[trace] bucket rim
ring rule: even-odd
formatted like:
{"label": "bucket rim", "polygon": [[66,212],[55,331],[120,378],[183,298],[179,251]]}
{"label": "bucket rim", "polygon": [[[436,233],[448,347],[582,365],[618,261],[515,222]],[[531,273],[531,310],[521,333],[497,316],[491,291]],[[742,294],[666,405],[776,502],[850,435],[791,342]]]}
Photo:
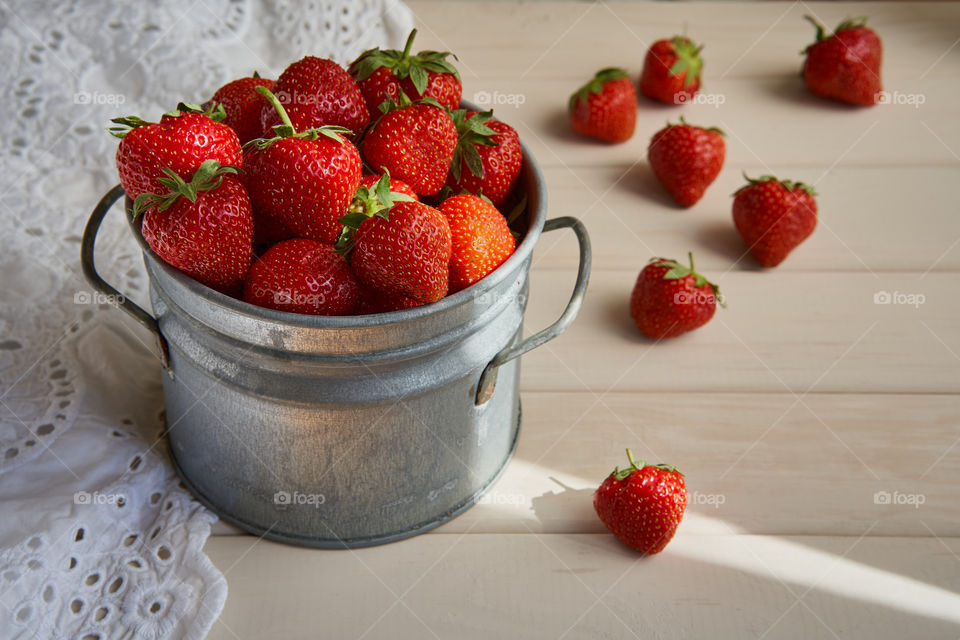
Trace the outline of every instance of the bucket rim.
{"label": "bucket rim", "polygon": [[[526,144],[520,139],[523,163],[517,186],[527,191],[529,225],[521,242],[510,257],[492,272],[476,283],[456,293],[448,295],[438,301],[407,309],[374,314],[336,316],[303,314],[261,307],[210,288],[167,263],[151,249],[140,232],[141,217],[134,220],[131,214],[133,204],[128,195],[124,198],[128,224],[144,256],[150,260],[152,267],[163,271],[166,276],[176,281],[191,293],[236,314],[299,328],[345,328],[397,324],[443,312],[478,298],[513,276],[516,270],[532,255],[533,249],[541,234],[546,220],[546,185],[541,169]],[[462,103],[461,107],[472,108],[468,103]]]}

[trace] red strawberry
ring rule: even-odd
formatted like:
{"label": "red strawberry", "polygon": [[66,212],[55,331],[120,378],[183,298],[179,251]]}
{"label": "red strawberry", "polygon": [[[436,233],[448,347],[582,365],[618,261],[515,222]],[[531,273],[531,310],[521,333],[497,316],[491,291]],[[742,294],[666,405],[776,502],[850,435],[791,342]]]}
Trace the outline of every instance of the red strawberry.
{"label": "red strawberry", "polygon": [[256,74],[252,77],[239,78],[228,83],[217,90],[211,99],[209,103],[222,105],[226,113],[223,123],[234,129],[242,145],[262,134],[261,113],[266,102],[260,94],[256,92],[255,87],[263,86],[272,91],[275,87],[275,80],[260,78]]}
{"label": "red strawberry", "polygon": [[811,235],[817,225],[817,206],[814,188],[801,182],[781,181],[773,176],[766,175],[754,180],[744,175],[748,183],[734,194],[733,215],[735,226],[757,260],[765,267],[775,267],[785,259],[791,251]]}
{"label": "red strawberry", "polygon": [[[391,192],[398,193],[408,196],[415,201],[420,201],[417,195],[410,186],[403,182],[394,178],[389,180],[389,184]],[[383,176],[383,174],[371,174],[361,176],[360,187],[366,187],[370,192],[374,190],[376,185]]]}
{"label": "red strawberry", "polygon": [[603,524],[623,543],[644,554],[652,555],[661,552],[673,537],[682,519],[688,499],[683,475],[672,466],[662,464],[650,465],[634,462],[630,449],[626,449],[630,466],[623,470],[616,468],[604,481],[594,494],[594,508]]}
{"label": "red strawberry", "polygon": [[343,255],[336,252],[332,246],[315,240],[305,239],[291,239],[273,246],[251,266],[244,283],[244,300],[258,306],[296,313],[316,315],[349,315],[355,310],[360,293],[360,288]]}
{"label": "red strawberry", "polygon": [[703,63],[700,53],[703,47],[698,46],[685,36],[676,36],[671,39],[664,39],[654,42],[646,55],[639,83],[640,92],[650,98],[669,104],[681,104],[690,100],[700,87],[700,80]]}
{"label": "red strawberry", "polygon": [[470,286],[488,275],[511,256],[515,248],[515,240],[504,217],[493,205],[474,195],[467,194],[448,197],[438,207],[449,223],[452,239],[452,252],[449,268],[449,292],[453,293]]}
{"label": "red strawberry", "polygon": [[653,258],[640,272],[630,298],[630,313],[638,329],[647,337],[657,340],[674,337],[698,328],[708,322],[714,315],[717,301],[723,304],[718,287],[695,271],[691,252],[689,268],[671,259]]}
{"label": "red strawberry", "polygon": [[634,87],[623,68],[607,68],[598,71],[593,79],[570,97],[568,108],[571,126],[578,133],[613,143],[623,142],[632,137],[635,128],[638,104]]}
{"label": "red strawberry", "polygon": [[355,311],[355,315],[362,315],[383,313],[402,310],[421,306],[425,303],[400,295],[393,295],[387,294],[368,288],[363,288]]}
{"label": "red strawberry", "polygon": [[492,110],[480,113],[457,109],[452,115],[457,128],[459,138],[446,183],[456,192],[481,193],[496,206],[500,206],[511,196],[522,167],[522,150],[517,132],[510,125],[492,118]]}
{"label": "red strawberry", "polygon": [[390,192],[390,176],[384,176],[371,191],[361,187],[351,207],[351,213],[341,218],[345,228],[337,244],[338,251],[349,254],[352,270],[361,283],[384,294],[405,296],[424,303],[436,301],[446,295],[448,288],[448,267],[451,255],[451,231],[445,217],[437,210],[403,195]]}
{"label": "red strawberry", "polygon": [[164,114],[159,123],[146,122],[137,117],[121,117],[110,120],[117,125],[109,129],[114,136],[121,138],[116,157],[120,180],[128,196],[134,199],[144,193],[166,192],[160,181],[163,169],[169,169],[182,178],[189,180],[205,160],[214,159],[224,166],[242,167],[242,159],[240,143],[234,131],[228,126],[214,120],[223,118],[224,110],[197,114],[198,105],[180,104],[177,112]]}
{"label": "red strawberry", "polygon": [[457,128],[444,108],[423,102],[390,110],[377,121],[365,137],[362,146],[364,157],[374,170],[389,172],[391,176],[406,183],[420,196],[434,195],[444,186],[457,142]]}
{"label": "red strawberry", "polygon": [[157,180],[165,189],[161,194],[139,194],[134,203],[134,217],[143,214],[141,232],[146,242],[164,261],[205,285],[230,295],[236,294],[250,265],[252,250],[252,208],[247,194],[238,180],[230,174],[236,173],[236,168],[222,166],[215,160],[206,160],[191,177],[189,183],[169,169],[162,170],[166,176]]}
{"label": "red strawberry", "polygon": [[822,25],[809,15],[804,17],[817,28],[817,41],[804,51],[807,55],[803,69],[803,77],[808,87],[817,95],[857,105],[872,105],[876,103],[882,90],[881,77],[882,41],[872,29],[865,27],[866,18],[844,21],[836,29],[832,36],[827,36]]}
{"label": "red strawberry", "polygon": [[399,103],[401,90],[412,102],[429,97],[451,110],[457,109],[461,100],[462,86],[458,71],[447,59],[449,52],[422,51],[416,55],[410,55],[411,47],[417,32],[415,28],[410,33],[403,51],[374,49],[363,52],[349,67],[349,72],[356,80],[364,96],[369,112],[376,115],[381,104],[389,99]]}
{"label": "red strawberry", "polygon": [[715,179],[721,170],[725,159],[725,145],[722,131],[716,128],[706,129],[690,125],[681,116],[679,125],[669,124],[652,137],[648,150],[648,158],[653,172],[679,205],[689,207],[701,199],[706,189]]}
{"label": "red strawberry", "polygon": [[[339,65],[331,60],[308,56],[287,67],[276,81],[275,92],[278,99],[284,106],[295,129],[301,131],[328,125],[345,127],[356,137],[369,123],[370,115],[362,94],[352,77]],[[281,122],[276,110],[271,105],[263,105],[261,116],[263,137],[273,137],[273,127]]]}
{"label": "red strawberry", "polygon": [[258,223],[258,232],[277,231],[276,223],[280,223],[300,237],[316,239],[332,245],[336,241],[343,226],[338,220],[346,213],[359,184],[361,173],[361,163],[358,150],[352,143],[339,136],[346,131],[341,127],[325,127],[296,132],[283,108],[269,89],[257,88],[275,107],[284,124],[276,129],[277,137],[254,142],[247,155],[242,179],[250,194],[257,219],[264,218],[263,224]]}

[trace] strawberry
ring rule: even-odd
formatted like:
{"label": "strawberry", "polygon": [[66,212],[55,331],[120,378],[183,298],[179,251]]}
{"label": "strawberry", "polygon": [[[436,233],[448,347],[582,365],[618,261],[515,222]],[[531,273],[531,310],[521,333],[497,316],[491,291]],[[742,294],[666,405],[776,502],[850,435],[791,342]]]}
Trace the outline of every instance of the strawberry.
{"label": "strawberry", "polygon": [[582,87],[570,97],[568,109],[571,126],[578,133],[612,143],[624,142],[632,137],[635,128],[638,104],[634,87],[623,68],[606,68],[597,72],[592,80]]}
{"label": "strawberry", "polygon": [[[408,196],[415,201],[420,201],[417,195],[410,186],[403,182],[394,178],[389,180],[389,184],[391,192],[398,193]],[[364,187],[370,191],[374,190],[376,185],[383,176],[383,174],[371,174],[361,176],[360,187]]]}
{"label": "strawberry", "polygon": [[354,315],[362,315],[383,313],[402,310],[422,306],[424,303],[405,296],[387,294],[371,289],[363,287],[360,296]]}
{"label": "strawberry", "polygon": [[445,216],[450,227],[452,242],[452,253],[449,266],[449,290],[452,294],[479,281],[497,268],[512,255],[515,248],[515,240],[503,215],[490,203],[475,195],[466,194],[449,197],[439,205],[439,211]]}
{"label": "strawberry", "polygon": [[[370,114],[362,94],[352,77],[338,64],[332,60],[307,56],[287,67],[276,80],[275,93],[279,101],[283,104],[294,127],[299,131],[318,128],[327,125],[340,126],[349,130],[352,136],[359,135],[369,122]],[[262,132],[265,137],[270,137],[274,126],[281,123],[278,114],[272,106],[264,104],[261,115]]]}
{"label": "strawberry", "polygon": [[207,286],[230,295],[236,294],[250,265],[252,250],[252,208],[247,193],[235,177],[236,167],[221,166],[216,160],[206,160],[187,182],[172,170],[165,168],[162,172],[167,176],[157,179],[165,191],[155,194],[141,193],[134,202],[133,213],[136,218],[142,214],[141,233],[150,248],[167,263]]}
{"label": "strawberry", "polygon": [[639,83],[640,92],[650,98],[669,104],[681,104],[690,100],[700,87],[700,80],[703,63],[700,53],[704,46],[698,46],[685,36],[676,36],[671,39],[660,39],[651,46],[646,55]]}
{"label": "strawberry", "polygon": [[605,527],[622,542],[643,554],[651,555],[661,552],[673,537],[682,519],[688,500],[684,477],[676,468],[665,464],[651,465],[634,462],[631,451],[626,449],[630,466],[623,470],[616,468],[603,482],[594,495],[594,508]]}
{"label": "strawberry", "polygon": [[190,179],[205,160],[214,159],[224,166],[242,167],[242,159],[240,143],[235,132],[228,126],[217,121],[225,116],[223,109],[198,114],[199,106],[181,103],[176,111],[164,114],[159,123],[151,123],[134,116],[114,118],[110,121],[117,125],[109,129],[111,134],[121,139],[116,156],[117,167],[121,183],[128,196],[134,199],[145,193],[165,192],[165,186],[160,181],[163,169],[169,169],[184,179]]}
{"label": "strawberry", "polygon": [[273,246],[251,266],[244,283],[244,300],[258,306],[296,313],[316,315],[349,315],[355,310],[360,293],[360,288],[343,255],[337,253],[331,245],[308,239],[291,239]]}
{"label": "strawberry", "polygon": [[343,226],[338,220],[346,213],[359,184],[361,173],[361,161],[355,145],[339,136],[347,131],[341,127],[328,126],[296,132],[284,108],[269,90],[258,86],[257,91],[264,95],[276,109],[283,124],[275,127],[276,137],[252,141],[247,153],[242,179],[250,194],[257,220],[258,241],[264,239],[259,235],[278,231],[277,222],[299,237],[315,239],[331,244],[335,243]]}
{"label": "strawberry", "polygon": [[350,66],[349,71],[358,84],[371,114],[378,113],[379,106],[387,99],[399,102],[401,91],[410,101],[432,98],[450,110],[458,109],[462,94],[462,85],[458,71],[447,59],[450,52],[422,51],[414,56],[410,52],[417,30],[413,29],[409,35],[403,51],[372,49],[363,52]]}
{"label": "strawberry", "polygon": [[348,253],[354,274],[362,284],[383,294],[405,296],[422,303],[433,302],[446,295],[448,288],[448,267],[451,256],[451,231],[445,217],[438,210],[398,193],[390,192],[390,175],[384,175],[371,192],[361,186],[351,207],[351,212],[340,220],[344,223],[343,233],[337,243],[338,252]]}
{"label": "strawberry", "polygon": [[438,193],[445,183],[457,142],[457,128],[446,110],[428,99],[408,106],[384,105],[387,111],[369,130],[362,143],[364,157],[375,171],[387,171],[392,176],[406,183],[420,196],[429,196]]}
{"label": "strawberry", "polygon": [[765,267],[774,267],[781,263],[791,251],[811,235],[817,225],[817,206],[814,188],[801,182],[781,181],[773,176],[766,175],[756,179],[752,179],[743,174],[748,183],[734,194],[733,215],[735,226],[757,260]]}
{"label": "strawberry", "polygon": [[689,253],[689,268],[675,261],[662,258],[653,258],[640,272],[630,298],[630,313],[638,329],[647,337],[657,340],[674,337],[693,330],[707,323],[714,315],[717,302],[724,303],[717,287],[695,271],[692,253]]}
{"label": "strawberry", "polygon": [[857,105],[872,105],[876,103],[882,90],[881,77],[882,41],[873,30],[865,26],[866,18],[844,21],[836,29],[832,36],[827,36],[822,25],[809,15],[804,17],[816,27],[818,39],[803,52],[807,55],[803,68],[803,77],[808,87],[817,95]]}
{"label": "strawberry", "polygon": [[679,125],[669,124],[652,137],[648,150],[648,159],[654,173],[680,206],[689,207],[701,199],[706,189],[715,179],[721,170],[725,159],[725,145],[722,130],[715,128],[707,129],[690,125],[681,116]]}
{"label": "strawberry", "polygon": [[262,96],[254,90],[256,86],[263,86],[272,91],[275,87],[275,80],[261,78],[255,73],[253,77],[245,77],[234,80],[220,87],[211,98],[210,103],[222,105],[226,114],[223,122],[235,131],[242,145],[262,134],[261,113],[265,102]]}
{"label": "strawberry", "polygon": [[517,132],[510,125],[492,118],[492,110],[480,113],[457,110],[451,114],[456,125],[459,139],[454,154],[446,184],[455,192],[468,192],[485,196],[496,206],[502,205],[512,194],[522,167],[522,150]]}

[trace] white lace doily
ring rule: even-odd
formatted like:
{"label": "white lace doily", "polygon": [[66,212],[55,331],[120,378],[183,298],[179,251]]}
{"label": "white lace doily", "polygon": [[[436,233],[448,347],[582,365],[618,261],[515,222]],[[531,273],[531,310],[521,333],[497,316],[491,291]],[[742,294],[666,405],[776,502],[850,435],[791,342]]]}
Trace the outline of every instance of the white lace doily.
{"label": "white lace doily", "polygon": [[[161,3],[124,3],[53,0],[22,0],[0,4],[0,80],[5,118],[0,124],[4,144],[0,146],[0,215],[5,222],[0,249],[0,638],[202,638],[219,615],[226,597],[226,582],[201,551],[214,518],[178,485],[159,434],[162,405],[159,364],[152,353],[150,336],[93,292],[80,273],[79,255],[82,227],[100,195],[117,182],[114,164],[116,141],[104,131],[111,116],[133,114],[152,120],[182,100],[201,102],[228,80],[257,71],[274,78],[288,63],[310,53],[346,62],[373,45],[400,47],[413,24],[409,10],[396,0],[277,2],[245,0],[173,0]],[[139,251],[118,210],[110,212],[97,241],[98,268],[107,281],[143,306],[147,285]]]}

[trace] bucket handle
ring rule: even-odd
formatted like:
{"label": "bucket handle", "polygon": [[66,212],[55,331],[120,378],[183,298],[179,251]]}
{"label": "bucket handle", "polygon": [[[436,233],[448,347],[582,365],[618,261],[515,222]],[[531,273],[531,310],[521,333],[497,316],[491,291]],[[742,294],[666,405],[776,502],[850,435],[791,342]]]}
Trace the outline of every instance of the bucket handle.
{"label": "bucket handle", "polygon": [[588,283],[591,264],[591,246],[586,227],[578,218],[567,216],[547,220],[544,225],[543,233],[563,228],[571,228],[576,235],[579,245],[579,264],[577,276],[571,296],[561,316],[552,324],[535,334],[516,344],[505,347],[487,364],[479,379],[475,400],[476,405],[482,405],[492,397],[495,387],[499,367],[558,336],[566,330],[576,317],[581,307]]}
{"label": "bucket handle", "polygon": [[110,304],[128,314],[154,334],[157,342],[158,356],[164,369],[169,371],[169,353],[167,343],[161,333],[156,319],[142,308],[130,300],[105,281],[97,272],[94,260],[95,242],[102,222],[106,214],[117,200],[124,196],[124,191],[121,185],[116,185],[104,195],[91,214],[83,233],[81,244],[81,264],[84,275],[90,284],[97,292],[102,293]]}

